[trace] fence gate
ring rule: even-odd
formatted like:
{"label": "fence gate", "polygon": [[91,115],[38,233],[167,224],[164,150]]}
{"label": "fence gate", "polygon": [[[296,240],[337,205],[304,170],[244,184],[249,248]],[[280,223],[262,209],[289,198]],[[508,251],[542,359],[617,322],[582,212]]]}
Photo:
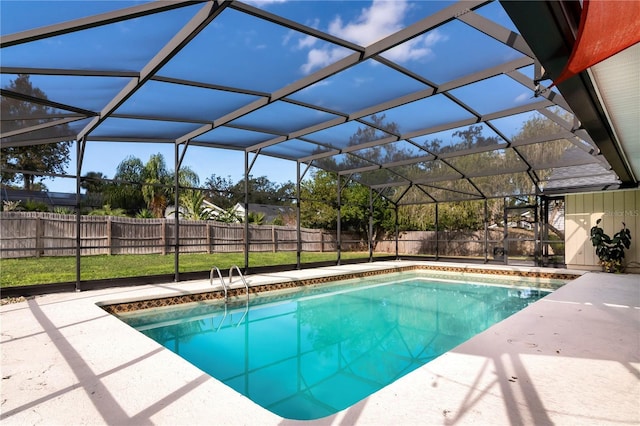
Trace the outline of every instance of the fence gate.
{"label": "fence gate", "polygon": [[534,201],[534,203],[509,205],[509,203],[505,202],[504,215],[504,258],[505,264],[514,265],[532,265],[536,266],[540,265],[540,247],[538,207],[537,198],[532,199],[527,199],[527,201]]}
{"label": "fence gate", "polygon": [[544,266],[565,267],[565,206],[564,197],[542,197],[541,200],[541,265]]}

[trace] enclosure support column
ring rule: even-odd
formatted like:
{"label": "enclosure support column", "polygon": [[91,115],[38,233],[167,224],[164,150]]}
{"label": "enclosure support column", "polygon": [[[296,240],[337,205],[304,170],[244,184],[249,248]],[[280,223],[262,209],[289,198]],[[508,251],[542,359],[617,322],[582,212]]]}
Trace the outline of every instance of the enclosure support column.
{"label": "enclosure support column", "polygon": [[341,260],[341,188],[341,178],[340,174],[337,174],[337,232],[336,236],[337,252],[337,259],[336,264],[340,266]]}
{"label": "enclosure support column", "polygon": [[106,227],[107,244],[108,248],[107,253],[110,257],[113,253],[112,252],[112,223],[111,216],[107,216]]}
{"label": "enclosure support column", "polygon": [[436,203],[435,206],[435,261],[439,260],[439,216],[438,203]]}
{"label": "enclosure support column", "polygon": [[176,143],[174,147],[174,207],[175,205],[174,214],[174,254],[174,281],[176,282],[180,281],[179,272],[179,240],[180,236],[179,229],[179,168],[179,145]]}
{"label": "enclosure support column", "polygon": [[373,189],[369,187],[369,227],[368,238],[369,258],[369,262],[373,262]]}
{"label": "enclosure support column", "polygon": [[244,211],[244,233],[245,237],[244,246],[244,273],[247,274],[249,267],[249,224],[248,220],[249,216],[249,152],[245,150],[244,177]]}
{"label": "enclosure support column", "polygon": [[488,203],[486,197],[484,200],[484,264],[488,263]]}
{"label": "enclosure support column", "polygon": [[539,209],[540,203],[540,199],[538,196],[534,196],[536,201],[534,211],[534,266],[541,266],[541,256],[540,249],[541,247],[540,242],[540,231],[539,227],[540,219]]}
{"label": "enclosure support column", "polygon": [[301,239],[301,207],[300,203],[301,187],[301,172],[300,168],[301,166],[300,162],[297,162],[296,175],[296,269],[301,269],[301,252],[302,248]]}
{"label": "enclosure support column", "polygon": [[161,253],[163,256],[167,254],[167,236],[166,225],[167,219],[163,217],[161,225],[161,234],[162,232],[161,239],[161,243],[162,245],[161,249]]}
{"label": "enclosure support column", "polygon": [[274,226],[272,223],[271,227],[271,231],[272,249],[272,253],[276,253],[278,250],[278,242],[276,236],[275,224]]}
{"label": "enclosure support column", "polygon": [[250,183],[249,180],[250,172],[260,154],[261,149],[259,149],[253,154],[255,155],[251,162],[249,162],[249,151],[245,151],[244,176],[244,207],[245,211],[244,218],[244,232],[245,236],[244,247],[244,273],[247,274],[249,269],[249,254],[250,246],[249,223],[249,187]]}
{"label": "enclosure support column", "polygon": [[540,221],[542,225],[541,234],[541,262],[542,266],[548,265],[549,261],[549,243],[548,245],[549,237],[549,203],[550,199],[543,196],[541,199],[541,214]]}
{"label": "enclosure support column", "polygon": [[212,253],[211,244],[211,224],[207,221],[205,225],[206,239],[206,244],[207,248],[205,253],[210,254]]}
{"label": "enclosure support column", "polygon": [[37,216],[36,220],[35,239],[35,257],[40,258],[44,253],[44,245],[43,241],[44,233],[44,228],[42,222],[42,218]]}
{"label": "enclosure support column", "polygon": [[396,260],[400,260],[399,257],[399,220],[398,215],[399,211],[398,206],[397,204],[394,205],[395,211],[395,254]]}
{"label": "enclosure support column", "polygon": [[76,141],[76,161],[77,165],[76,170],[76,198],[75,202],[76,214],[76,276],[75,291],[81,291],[80,281],[81,283],[81,209],[80,200],[81,178],[82,162],[84,154],[84,150],[86,143],[86,138],[81,139]]}
{"label": "enclosure support column", "polygon": [[508,234],[508,219],[507,206],[508,202],[506,197],[503,200],[503,259],[504,265],[508,264],[509,239]]}

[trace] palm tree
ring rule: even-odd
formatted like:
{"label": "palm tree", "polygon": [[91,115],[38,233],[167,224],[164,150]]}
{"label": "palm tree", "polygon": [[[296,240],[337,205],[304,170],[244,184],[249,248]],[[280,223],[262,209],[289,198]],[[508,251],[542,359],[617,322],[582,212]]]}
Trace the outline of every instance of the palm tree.
{"label": "palm tree", "polygon": [[[119,164],[114,179],[117,183],[108,185],[105,200],[119,207],[123,207],[133,215],[140,211],[144,206],[152,213],[152,217],[162,218],[168,205],[173,201],[174,195],[175,174],[167,169],[165,160],[161,152],[150,156],[149,160],[144,164],[139,158],[132,156],[128,157]],[[178,171],[178,183],[180,187],[193,188],[199,185],[198,175],[188,167],[184,167]],[[87,174],[87,178],[93,177]]]}
{"label": "palm tree", "polygon": [[187,219],[198,220],[210,220],[212,216],[212,212],[203,205],[204,197],[201,191],[193,190],[186,190],[181,195],[180,200],[180,204],[183,208],[183,211],[179,211],[182,216]]}
{"label": "palm tree", "polygon": [[260,225],[264,224],[265,218],[266,217],[265,213],[259,212],[249,212],[248,215],[248,223],[256,225]]}
{"label": "palm tree", "polygon": [[164,212],[167,206],[170,195],[168,188],[172,184],[171,180],[171,176],[166,167],[165,161],[163,155],[159,153],[153,155],[149,158],[148,162],[144,164],[141,175],[143,184],[142,193],[144,199],[148,207],[153,213],[154,217],[160,218],[164,216]]}
{"label": "palm tree", "polygon": [[154,217],[152,212],[145,208],[138,211],[135,216],[137,218],[152,218]]}
{"label": "palm tree", "polygon": [[109,204],[105,204],[102,209],[96,209],[89,212],[89,215],[102,216],[111,216],[126,217],[126,213],[124,209],[117,208],[113,210]]}
{"label": "palm tree", "polygon": [[241,219],[234,210],[233,208],[230,208],[226,209],[215,218],[216,221],[226,223],[237,223],[241,222]]}

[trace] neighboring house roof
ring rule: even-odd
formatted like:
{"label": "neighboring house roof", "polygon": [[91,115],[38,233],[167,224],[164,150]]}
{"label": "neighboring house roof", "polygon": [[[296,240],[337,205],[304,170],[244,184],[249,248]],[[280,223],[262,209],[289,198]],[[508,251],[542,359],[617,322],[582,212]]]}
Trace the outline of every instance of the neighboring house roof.
{"label": "neighboring house roof", "polygon": [[[263,213],[265,216],[264,223],[270,223],[278,217],[281,216],[283,217],[287,215],[295,213],[295,209],[290,206],[260,204],[248,203],[249,212],[256,213]],[[244,204],[238,203],[233,208],[234,212],[242,217],[245,213]]]}
{"label": "neighboring house roof", "polygon": [[203,200],[202,205],[203,207],[209,211],[215,216],[217,216],[222,213],[225,213],[225,210],[222,208],[206,200]]}

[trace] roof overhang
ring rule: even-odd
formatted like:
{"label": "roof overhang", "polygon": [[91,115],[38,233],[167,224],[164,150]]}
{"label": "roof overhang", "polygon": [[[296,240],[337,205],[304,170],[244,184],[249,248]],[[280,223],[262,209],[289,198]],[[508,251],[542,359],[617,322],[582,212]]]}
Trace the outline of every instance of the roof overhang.
{"label": "roof overhang", "polygon": [[[637,77],[640,69],[640,45],[636,45],[559,84],[558,88],[580,121],[580,126],[587,131],[622,182],[621,187],[637,187],[640,175],[640,135],[637,118],[640,114],[640,82]],[[582,9],[579,1],[503,1],[502,5],[535,54],[550,79],[559,77],[568,61],[575,43]]]}

